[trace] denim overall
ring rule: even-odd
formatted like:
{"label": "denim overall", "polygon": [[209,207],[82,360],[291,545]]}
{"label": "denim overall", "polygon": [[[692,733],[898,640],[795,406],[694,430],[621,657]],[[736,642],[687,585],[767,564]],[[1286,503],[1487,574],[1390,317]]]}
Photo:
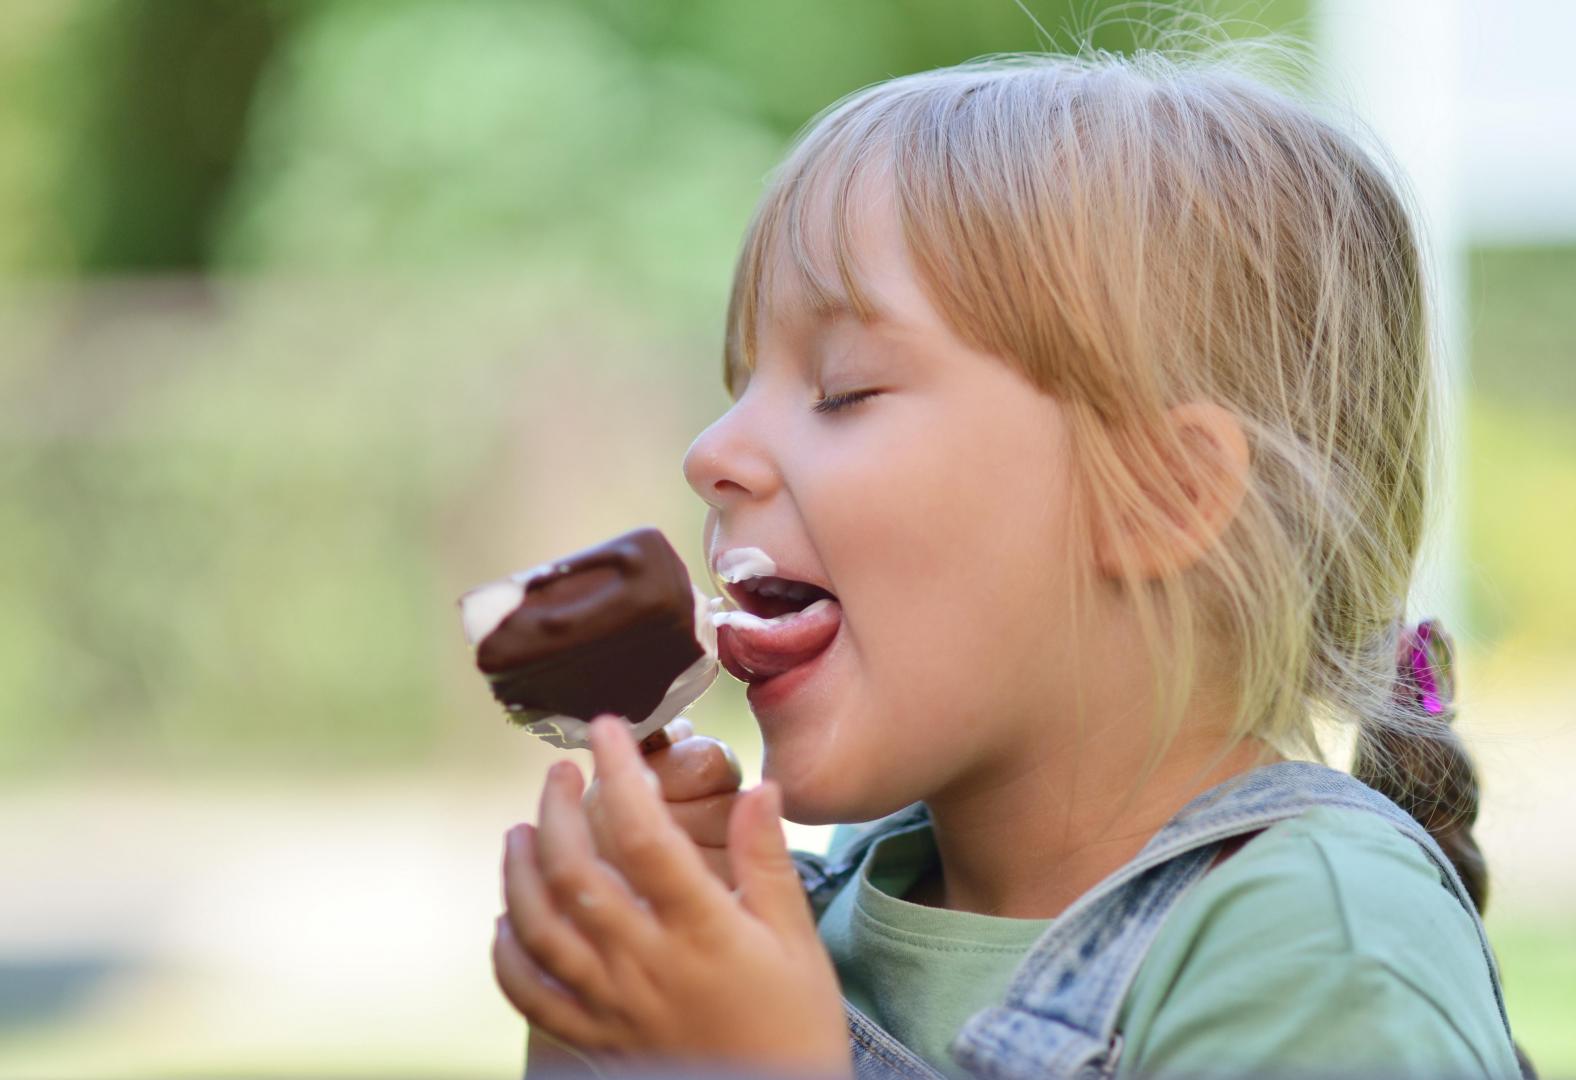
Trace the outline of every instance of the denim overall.
{"label": "denim overall", "polygon": [[[1123,1041],[1114,1025],[1147,950],[1172,906],[1207,870],[1226,841],[1322,806],[1364,810],[1380,815],[1422,847],[1475,924],[1508,1039],[1509,1029],[1496,963],[1475,908],[1452,864],[1420,824],[1392,801],[1344,772],[1311,762],[1287,761],[1259,767],[1214,787],[1188,803],[1131,860],[1078,899],[1050,924],[1019,966],[1003,1002],[973,1014],[949,1046],[955,1058],[970,1073],[985,1080],[1041,1080],[1109,1078],[1115,1073]],[[921,802],[875,822],[834,859],[803,852],[792,853],[817,920],[878,840],[927,827],[930,813]],[[945,1079],[940,1073],[844,999],[856,1076]]]}

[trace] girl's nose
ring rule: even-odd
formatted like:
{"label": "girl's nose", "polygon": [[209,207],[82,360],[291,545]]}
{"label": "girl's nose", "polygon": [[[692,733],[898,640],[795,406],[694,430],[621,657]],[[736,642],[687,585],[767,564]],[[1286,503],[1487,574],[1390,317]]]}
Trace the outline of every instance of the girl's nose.
{"label": "girl's nose", "polygon": [[776,485],[776,470],[760,440],[751,434],[749,418],[737,404],[697,436],[684,457],[683,468],[688,485],[709,505],[720,510],[739,501],[767,497]]}

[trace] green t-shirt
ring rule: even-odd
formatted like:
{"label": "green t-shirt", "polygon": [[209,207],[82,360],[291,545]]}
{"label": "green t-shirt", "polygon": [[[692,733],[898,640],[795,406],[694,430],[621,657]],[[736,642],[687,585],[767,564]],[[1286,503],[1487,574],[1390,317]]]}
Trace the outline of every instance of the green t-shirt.
{"label": "green t-shirt", "polygon": [[[1116,1080],[1137,1076],[1259,1072],[1422,1077],[1519,1076],[1471,918],[1441,882],[1439,873],[1418,846],[1381,819],[1360,811],[1321,807],[1268,828],[1200,880],[1174,907],[1147,954],[1118,1019],[1125,1042]],[[937,857],[928,827],[879,842],[821,917],[819,931],[835,962],[845,997],[904,1044],[947,1075],[965,1076],[946,1049],[971,1014],[1001,1001],[1014,971],[1050,920],[1021,920],[931,908],[900,899]],[[854,827],[839,827],[832,839],[834,852],[854,834]]]}

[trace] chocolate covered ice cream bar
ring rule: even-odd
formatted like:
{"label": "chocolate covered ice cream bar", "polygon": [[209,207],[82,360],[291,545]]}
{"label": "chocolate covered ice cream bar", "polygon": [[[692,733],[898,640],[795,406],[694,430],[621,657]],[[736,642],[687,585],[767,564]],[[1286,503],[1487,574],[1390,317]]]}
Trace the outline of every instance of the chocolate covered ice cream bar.
{"label": "chocolate covered ice cream bar", "polygon": [[713,603],[691,583],[681,558],[657,529],[646,527],[469,591],[460,600],[466,636],[476,650],[476,664],[513,720],[557,747],[586,747],[590,719],[609,711],[631,721],[636,739],[661,738],[661,728],[699,697],[718,675],[716,633],[709,614]]}

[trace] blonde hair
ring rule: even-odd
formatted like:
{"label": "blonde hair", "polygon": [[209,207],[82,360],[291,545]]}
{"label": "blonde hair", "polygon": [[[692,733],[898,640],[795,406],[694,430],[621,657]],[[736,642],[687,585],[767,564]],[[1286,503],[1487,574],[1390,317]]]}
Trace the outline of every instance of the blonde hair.
{"label": "blonde hair", "polygon": [[[1086,541],[1126,519],[1161,528],[1174,508],[1153,493],[1207,480],[1192,452],[1164,420],[1169,406],[1199,400],[1223,405],[1240,421],[1252,454],[1246,494],[1226,534],[1188,571],[1145,582],[1126,555],[1124,581],[1155,658],[1159,714],[1147,774],[1174,738],[1208,641],[1237,702],[1227,742],[1253,736],[1285,754],[1324,760],[1316,731],[1321,717],[1348,721],[1363,730],[1439,740],[1443,726],[1396,693],[1397,635],[1423,532],[1434,426],[1431,348],[1418,239],[1398,188],[1356,140],[1240,63],[1243,52],[1178,57],[1150,50],[1132,56],[1007,54],[893,79],[852,93],[810,122],[771,181],[746,236],[730,299],[723,374],[731,393],[735,368],[753,366],[774,247],[781,242],[815,309],[845,304],[866,319],[874,313],[853,261],[850,194],[861,173],[883,169],[913,262],[933,304],[964,343],[999,358],[1067,406],[1077,481],[1094,516],[1072,525]],[[829,241],[835,273],[814,259],[817,238]]]}

